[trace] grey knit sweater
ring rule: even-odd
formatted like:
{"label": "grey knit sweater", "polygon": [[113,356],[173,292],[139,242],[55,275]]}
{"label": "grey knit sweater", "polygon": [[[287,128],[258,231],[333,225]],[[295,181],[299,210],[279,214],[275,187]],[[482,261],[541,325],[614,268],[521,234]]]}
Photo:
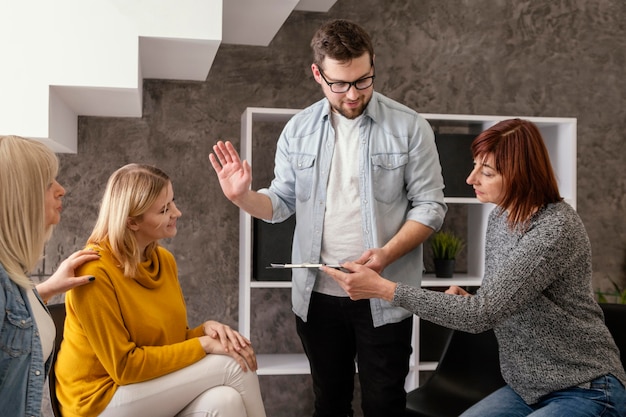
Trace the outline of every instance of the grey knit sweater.
{"label": "grey knit sweater", "polygon": [[499,344],[501,370],[504,380],[529,404],[535,403],[543,396],[551,392],[585,383],[609,372],[626,384],[626,374],[621,363],[618,350],[603,320],[602,312],[595,301],[591,281],[592,272],[590,243],[581,220],[573,208],[564,202],[549,205],[532,216],[529,229],[523,233],[510,231],[506,222],[506,215],[498,207],[491,212],[487,230],[485,254],[485,274],[480,288],[474,296],[466,297],[446,294],[399,284],[395,292],[393,303],[413,312],[422,318],[447,327],[475,333],[493,328]]}

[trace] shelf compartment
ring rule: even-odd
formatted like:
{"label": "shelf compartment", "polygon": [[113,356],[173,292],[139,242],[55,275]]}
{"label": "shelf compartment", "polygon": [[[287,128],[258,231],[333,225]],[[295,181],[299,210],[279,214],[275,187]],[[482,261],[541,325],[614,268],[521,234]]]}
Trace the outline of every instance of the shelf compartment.
{"label": "shelf compartment", "polygon": [[[257,357],[258,366],[257,375],[301,375],[310,374],[310,366],[307,358],[305,354],[258,354]],[[432,371],[436,369],[438,362],[430,361],[419,363],[419,371]]]}
{"label": "shelf compartment", "polygon": [[310,374],[310,368],[308,360],[305,354],[258,354],[257,357],[258,368],[257,373],[259,375],[287,375]]}

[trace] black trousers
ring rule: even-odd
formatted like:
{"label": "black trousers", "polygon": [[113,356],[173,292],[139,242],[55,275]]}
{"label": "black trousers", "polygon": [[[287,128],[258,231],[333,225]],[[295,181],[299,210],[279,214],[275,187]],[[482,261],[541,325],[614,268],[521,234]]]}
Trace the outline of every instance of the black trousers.
{"label": "black trousers", "polygon": [[313,292],[306,323],[296,315],[297,330],[310,363],[315,399],[315,410],[314,417],[340,417],[353,416],[352,402],[354,387],[355,360],[357,364],[362,397],[362,408],[365,417],[403,417],[405,413],[406,395],[404,384],[409,368],[409,359],[411,352],[412,316],[398,323],[390,324],[374,328],[372,319],[369,300],[352,301],[347,297],[335,297]]}

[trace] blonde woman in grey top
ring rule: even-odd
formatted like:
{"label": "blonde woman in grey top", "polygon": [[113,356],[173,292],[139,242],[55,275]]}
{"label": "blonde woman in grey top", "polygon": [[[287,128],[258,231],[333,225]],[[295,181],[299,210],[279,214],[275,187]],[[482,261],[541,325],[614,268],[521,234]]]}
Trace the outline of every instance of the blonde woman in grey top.
{"label": "blonde woman in grey top", "polygon": [[603,320],[602,312],[595,300],[592,285],[591,247],[583,223],[574,209],[562,200],[543,140],[537,127],[529,121],[513,119],[500,122],[477,137],[472,144],[474,167],[466,182],[474,188],[478,201],[498,205],[489,216],[485,253],[485,275],[480,289],[473,296],[453,285],[444,294],[386,280],[370,269],[352,262],[342,265],[352,273],[323,268],[355,299],[380,297],[413,312],[422,318],[447,327],[475,333],[493,328],[498,341],[502,374],[507,384],[463,413],[462,417],[559,416],[601,416],[622,417],[626,415],[626,374],[620,360],[620,353]]}

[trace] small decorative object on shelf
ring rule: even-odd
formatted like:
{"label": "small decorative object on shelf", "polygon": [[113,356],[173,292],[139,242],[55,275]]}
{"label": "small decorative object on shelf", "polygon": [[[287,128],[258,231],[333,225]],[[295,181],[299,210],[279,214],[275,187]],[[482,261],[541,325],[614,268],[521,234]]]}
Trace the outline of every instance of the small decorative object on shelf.
{"label": "small decorative object on shelf", "polygon": [[435,233],[431,239],[431,247],[433,255],[433,259],[435,266],[435,273],[436,277],[445,278],[451,278],[453,275],[455,265],[455,261],[457,256],[464,246],[464,243],[462,239],[451,232],[441,231]]}

